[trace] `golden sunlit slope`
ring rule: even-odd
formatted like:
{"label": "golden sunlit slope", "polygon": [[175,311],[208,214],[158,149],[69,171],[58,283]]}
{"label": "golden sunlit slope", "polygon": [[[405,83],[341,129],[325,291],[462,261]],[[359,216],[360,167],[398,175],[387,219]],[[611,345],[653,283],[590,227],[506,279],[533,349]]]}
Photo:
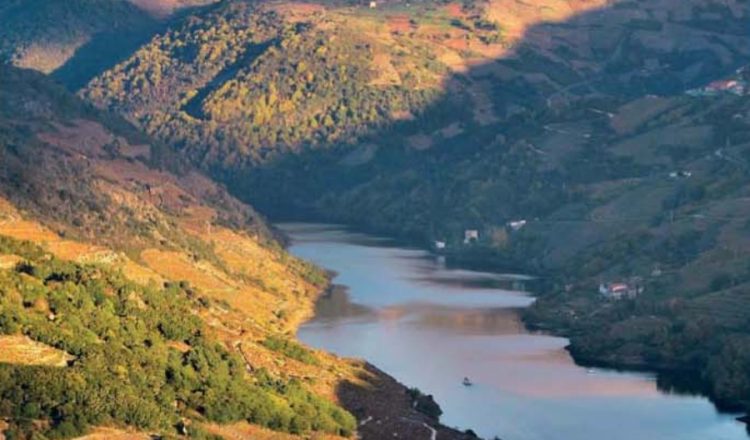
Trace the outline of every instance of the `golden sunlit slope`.
{"label": "golden sunlit slope", "polygon": [[166,17],[184,8],[198,6],[202,6],[217,2],[219,0],[126,0],[138,7],[160,18]]}
{"label": "golden sunlit slope", "polygon": [[[232,1],[190,17],[158,35],[118,65],[94,79],[81,94],[98,105],[120,111],[154,135],[174,145],[182,145],[194,161],[207,167],[237,168],[270,160],[282,154],[338,143],[349,143],[372,130],[397,121],[411,121],[446,89],[445,83],[453,73],[466,73],[469,68],[512,53],[526,30],[546,20],[559,20],[600,7],[602,2],[580,2],[533,6],[508,2],[384,2],[372,9],[356,2]],[[476,119],[485,123],[498,119],[486,97],[488,85],[481,81],[468,81],[454,86],[475,97]]]}

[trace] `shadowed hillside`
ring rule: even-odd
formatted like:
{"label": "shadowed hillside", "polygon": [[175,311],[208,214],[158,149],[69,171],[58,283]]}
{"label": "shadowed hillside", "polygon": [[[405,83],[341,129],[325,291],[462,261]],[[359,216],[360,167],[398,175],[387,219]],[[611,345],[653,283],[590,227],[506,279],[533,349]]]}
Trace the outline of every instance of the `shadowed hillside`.
{"label": "shadowed hillside", "polygon": [[94,77],[125,58],[186,11],[186,9],[210,4],[216,0],[13,0],[6,0],[0,7],[0,20],[3,24],[0,34],[0,61],[10,63],[18,67],[28,68],[51,74],[71,90],[78,90]]}
{"label": "shadowed hillside", "polygon": [[[110,42],[110,49],[117,53],[118,47],[131,47],[145,37],[141,35],[149,30],[155,31],[155,20],[146,13],[124,0],[95,1],[91,0],[72,0],[63,2],[46,0],[7,0],[0,7],[0,20],[4,24],[0,33],[0,55],[3,61],[8,61],[19,67],[31,68],[47,73],[53,72],[65,64],[80,48],[85,46],[100,36]],[[108,59],[113,55],[108,53],[99,53],[100,58]],[[121,41],[115,41],[114,35],[118,35]]]}
{"label": "shadowed hillside", "polygon": [[132,56],[92,82],[83,94],[98,105],[115,109],[138,121],[150,132],[178,146],[202,166],[238,170],[277,159],[285,154],[362,142],[363,135],[417,118],[424,125],[423,112],[430,111],[431,131],[411,137],[407,146],[425,150],[434,143],[429,137],[433,131],[450,138],[466,128],[442,104],[431,105],[448,89],[453,99],[470,106],[473,124],[487,128],[502,128],[503,119],[545,102],[557,103],[575,95],[638,96],[649,93],[673,93],[728,72],[739,65],[746,52],[741,2],[726,7],[709,1],[689,5],[671,1],[649,2],[551,2],[536,6],[510,1],[476,1],[460,5],[446,1],[413,3],[389,2],[375,9],[338,2],[308,3],[233,1],[189,19],[158,36]]}

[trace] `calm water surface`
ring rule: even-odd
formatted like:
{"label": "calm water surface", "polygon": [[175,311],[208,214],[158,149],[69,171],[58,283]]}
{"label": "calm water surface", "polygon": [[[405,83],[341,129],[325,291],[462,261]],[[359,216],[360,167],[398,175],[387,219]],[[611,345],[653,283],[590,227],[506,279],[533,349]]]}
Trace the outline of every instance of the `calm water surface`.
{"label": "calm water surface", "polygon": [[[509,289],[522,278],[446,268],[424,251],[396,247],[384,240],[332,226],[307,224],[285,224],[281,226],[292,238],[291,252],[337,273],[334,292],[319,301],[316,317],[301,328],[298,337],[308,344],[343,355],[366,359],[409,386],[415,386],[434,395],[444,411],[443,423],[463,429],[470,428],[485,438],[499,436],[505,440],[641,440],[747,440],[744,426],[729,415],[721,415],[705,398],[665,394],[657,390],[654,376],[577,368],[564,348],[567,339],[528,333],[518,319],[518,309],[529,305],[534,300],[527,294]],[[465,388],[461,383],[463,376],[470,377],[475,386]]]}

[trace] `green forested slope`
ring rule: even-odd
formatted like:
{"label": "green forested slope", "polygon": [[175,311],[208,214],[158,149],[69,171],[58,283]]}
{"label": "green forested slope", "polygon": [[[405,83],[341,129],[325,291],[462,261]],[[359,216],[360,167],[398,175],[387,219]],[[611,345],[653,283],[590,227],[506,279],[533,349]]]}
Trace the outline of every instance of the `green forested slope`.
{"label": "green forested slope", "polygon": [[[14,268],[0,270],[0,334],[23,334],[70,354],[73,358],[67,367],[28,366],[0,364],[0,415],[12,423],[6,434],[14,438],[64,438],[81,434],[89,427],[104,425],[128,426],[146,431],[177,433],[188,420],[226,422],[245,420],[279,430],[300,433],[311,429],[346,435],[355,429],[354,419],[347,413],[327,401],[312,395],[297,382],[273,379],[261,369],[249,375],[242,359],[207,334],[199,310],[208,307],[209,300],[187,286],[178,284],[143,287],[128,281],[122,275],[102,267],[66,263],[53,258],[35,246],[3,237],[0,241],[0,254],[12,254],[24,259]],[[190,427],[186,430],[194,438],[206,437],[199,428]],[[177,350],[171,343],[188,344],[188,351]],[[50,425],[33,422],[42,419]]]}
{"label": "green forested slope", "polygon": [[[437,91],[437,75],[445,71],[417,41],[409,47],[385,48],[386,44],[366,32],[369,19],[361,23],[341,12],[311,13],[299,19],[287,10],[242,1],[229,3],[209,13],[187,19],[184,23],[155,38],[127,60],[94,80],[82,94],[98,105],[125,113],[161,139],[185,149],[194,161],[208,167],[226,166],[235,168],[259,163],[287,152],[300,151],[307,146],[322,146],[352,139],[400,114],[409,115],[423,107]],[[396,72],[398,85],[377,85],[379,71],[369,64],[375,53],[402,50],[394,71],[408,71],[403,77]]]}

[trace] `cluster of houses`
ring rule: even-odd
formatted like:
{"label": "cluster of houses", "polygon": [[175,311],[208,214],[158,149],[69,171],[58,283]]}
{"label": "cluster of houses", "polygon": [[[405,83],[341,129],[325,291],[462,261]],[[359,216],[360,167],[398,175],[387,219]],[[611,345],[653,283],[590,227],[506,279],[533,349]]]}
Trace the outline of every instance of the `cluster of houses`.
{"label": "cluster of houses", "polygon": [[689,90],[686,93],[691,96],[716,96],[724,94],[731,94],[739,96],[743,96],[750,93],[750,88],[746,81],[738,79],[730,79],[726,80],[720,80],[712,82],[703,87]]}
{"label": "cluster of houses", "polygon": [[[463,245],[468,245],[476,243],[480,240],[480,231],[476,229],[464,229]],[[511,232],[516,232],[527,226],[527,220],[523,219],[506,222],[506,229]],[[442,250],[446,249],[448,245],[446,241],[442,240],[436,240],[433,245],[435,250]]]}

